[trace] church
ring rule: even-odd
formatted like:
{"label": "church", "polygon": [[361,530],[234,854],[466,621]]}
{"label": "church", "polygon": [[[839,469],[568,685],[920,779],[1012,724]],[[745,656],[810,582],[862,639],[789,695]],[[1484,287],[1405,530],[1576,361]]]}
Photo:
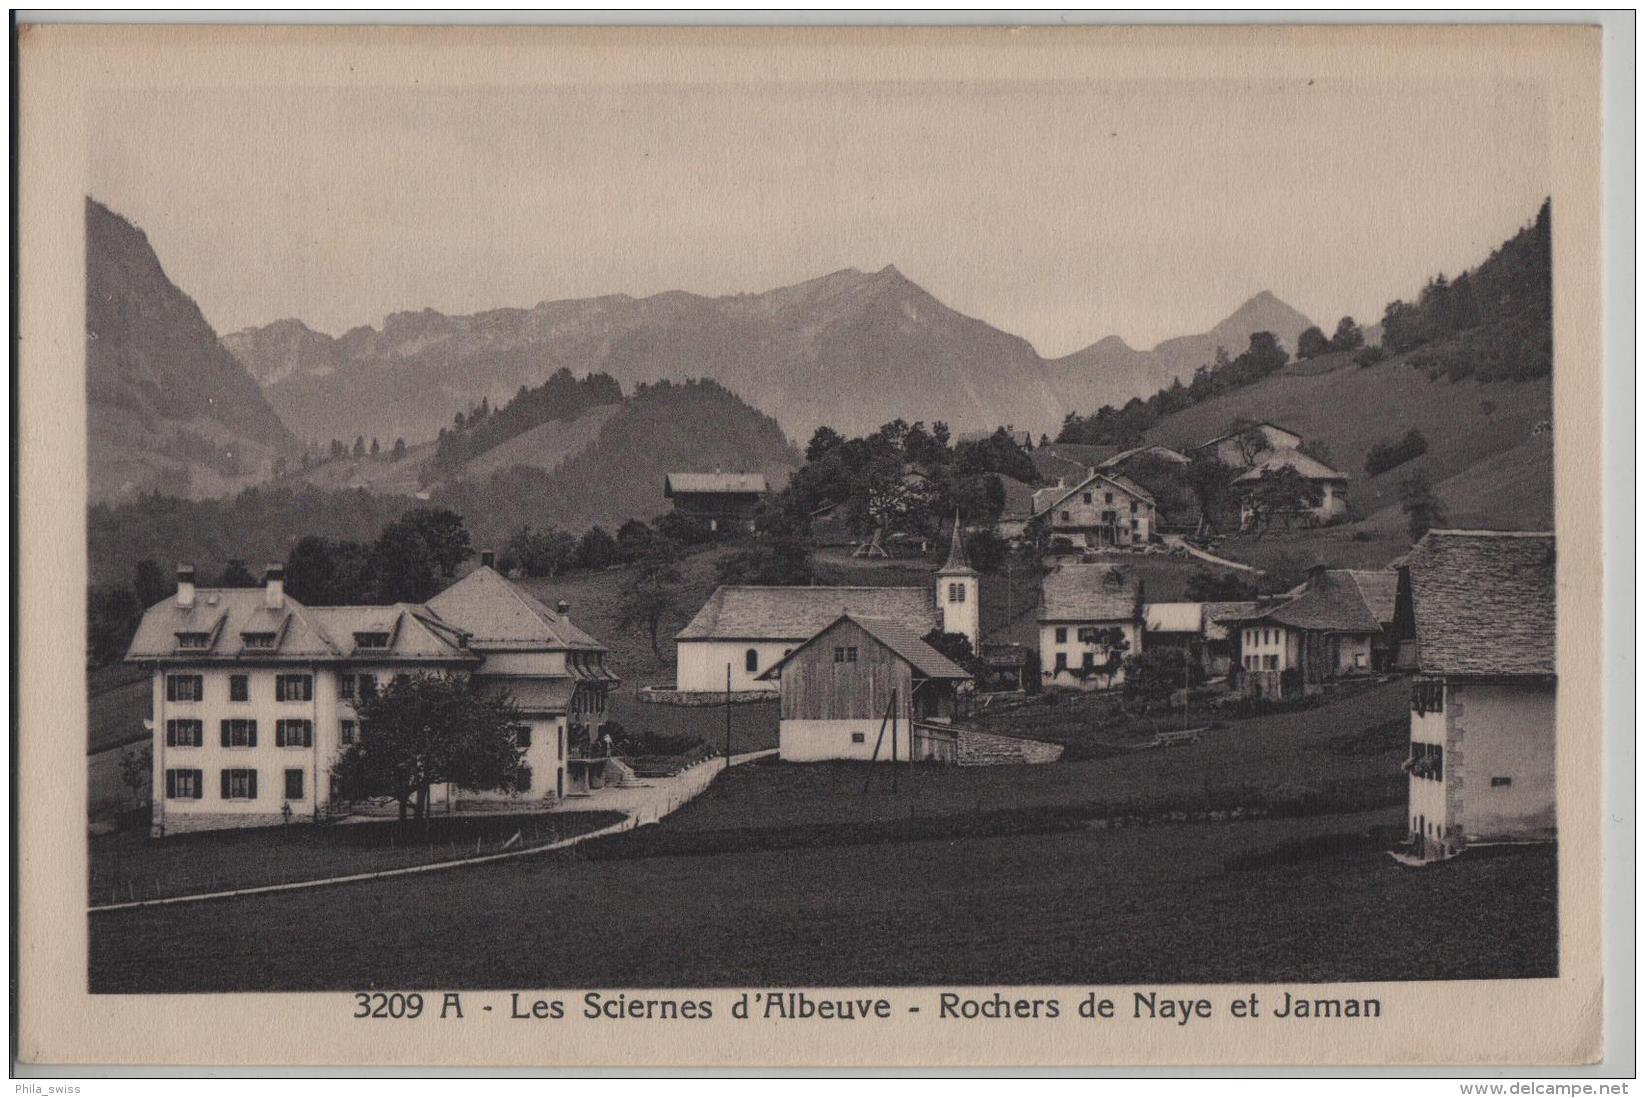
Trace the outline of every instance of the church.
{"label": "church", "polygon": [[929,587],[786,587],[721,585],[676,638],[676,690],[683,694],[723,694],[727,692],[778,694],[779,681],[764,674],[842,616],[891,622],[921,638],[935,628],[965,636],[976,652],[980,641],[979,574],[968,563],[957,523],[948,557]]}

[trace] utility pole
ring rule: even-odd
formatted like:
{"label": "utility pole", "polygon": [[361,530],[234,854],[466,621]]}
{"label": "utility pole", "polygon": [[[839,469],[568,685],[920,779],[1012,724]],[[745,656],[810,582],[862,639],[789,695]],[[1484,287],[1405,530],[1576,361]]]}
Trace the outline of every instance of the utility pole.
{"label": "utility pole", "polygon": [[892,793],[898,792],[896,740],[900,715],[898,691],[894,688],[891,693],[891,744],[890,765],[892,777]]}
{"label": "utility pole", "polygon": [[732,750],[731,743],[732,735],[731,701],[732,669],[729,662],[726,666],[725,724],[725,768],[729,768],[731,762]]}

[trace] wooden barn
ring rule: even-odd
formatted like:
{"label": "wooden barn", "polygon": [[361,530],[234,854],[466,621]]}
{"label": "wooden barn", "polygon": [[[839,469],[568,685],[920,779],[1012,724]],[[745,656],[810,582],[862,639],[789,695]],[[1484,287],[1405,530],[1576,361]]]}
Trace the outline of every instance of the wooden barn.
{"label": "wooden barn", "polygon": [[705,473],[676,472],[665,475],[664,496],[672,502],[675,513],[705,524],[712,532],[739,527],[750,528],[756,509],[767,491],[768,483],[764,473]]}
{"label": "wooden barn", "polygon": [[903,622],[842,614],[760,677],[780,681],[779,757],[789,761],[851,760],[872,761],[954,761],[955,738],[949,726],[956,712],[958,690],[971,676],[931,646]]}

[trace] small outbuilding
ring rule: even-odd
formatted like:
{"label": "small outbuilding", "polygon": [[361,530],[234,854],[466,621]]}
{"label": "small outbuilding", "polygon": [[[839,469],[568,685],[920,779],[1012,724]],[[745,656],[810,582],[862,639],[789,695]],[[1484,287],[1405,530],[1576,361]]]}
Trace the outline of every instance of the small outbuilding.
{"label": "small outbuilding", "polygon": [[721,531],[739,526],[750,527],[758,504],[768,491],[768,481],[763,473],[675,473],[665,475],[664,496],[672,501],[675,513],[702,523],[711,531]]}
{"label": "small outbuilding", "polygon": [[867,761],[954,761],[955,739],[951,724],[957,709],[959,689],[972,677],[902,622],[842,614],[759,677],[780,682],[779,758],[790,761],[852,760]]}

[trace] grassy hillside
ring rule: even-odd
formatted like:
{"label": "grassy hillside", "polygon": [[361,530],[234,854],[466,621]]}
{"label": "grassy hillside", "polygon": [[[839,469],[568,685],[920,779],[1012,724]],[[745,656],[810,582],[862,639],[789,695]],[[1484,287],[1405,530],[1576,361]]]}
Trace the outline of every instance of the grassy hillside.
{"label": "grassy hillside", "polygon": [[[1449,381],[1396,356],[1369,368],[1355,365],[1348,354],[1334,354],[1288,365],[1274,375],[1166,417],[1146,433],[1149,440],[1179,447],[1195,445],[1225,432],[1235,419],[1271,420],[1324,447],[1331,464],[1349,478],[1348,499],[1356,523],[1328,530],[1236,539],[1226,547],[1232,556],[1261,565],[1281,553],[1299,553],[1341,565],[1380,566],[1403,551],[1409,541],[1397,494],[1399,482],[1414,471],[1423,470],[1445,504],[1449,524],[1510,529],[1547,529],[1552,521],[1552,435],[1532,433],[1537,424],[1552,419],[1551,382],[1546,378],[1515,382]],[[1373,446],[1396,439],[1413,427],[1421,431],[1430,447],[1424,455],[1372,477],[1365,474],[1365,456]]]}

